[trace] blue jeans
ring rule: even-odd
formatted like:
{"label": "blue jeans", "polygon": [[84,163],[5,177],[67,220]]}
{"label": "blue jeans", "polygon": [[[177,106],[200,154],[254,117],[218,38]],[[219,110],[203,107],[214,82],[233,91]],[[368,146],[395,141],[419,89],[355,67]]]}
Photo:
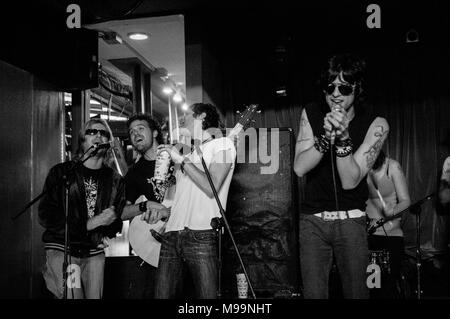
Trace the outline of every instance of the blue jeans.
{"label": "blue jeans", "polygon": [[327,299],[329,290],[329,276],[332,265],[334,255],[342,284],[344,298],[359,299],[365,299],[369,298],[369,291],[366,284],[367,275],[366,270],[369,260],[368,246],[366,228],[366,217],[352,218],[343,220],[325,221],[318,217],[311,215],[301,214],[299,231],[300,235],[300,262],[303,285],[303,294],[306,299]]}
{"label": "blue jeans", "polygon": [[[104,270],[105,260],[105,254],[103,253],[90,257],[81,258],[70,256],[69,263],[78,269],[74,272],[68,272],[72,275],[68,279],[67,298],[70,299],[101,299],[103,291]],[[52,292],[55,297],[59,299],[63,298],[63,270],[64,252],[52,249],[46,249],[46,263],[43,271],[43,275],[48,290]]]}
{"label": "blue jeans", "polygon": [[212,299],[217,298],[218,278],[217,261],[217,247],[218,235],[216,230],[202,230],[198,231],[185,228],[184,230],[168,232],[162,235],[162,242],[158,267],[156,272],[155,285],[155,298],[162,299],[177,298],[183,287],[183,273],[185,266],[193,279],[196,298],[203,299]]}

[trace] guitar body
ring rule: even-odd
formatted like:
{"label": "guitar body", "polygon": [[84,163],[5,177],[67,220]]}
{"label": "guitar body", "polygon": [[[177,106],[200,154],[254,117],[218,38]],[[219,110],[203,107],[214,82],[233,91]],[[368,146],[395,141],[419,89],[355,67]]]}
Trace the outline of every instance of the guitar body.
{"label": "guitar body", "polygon": [[[155,267],[158,267],[159,255],[160,253],[161,243],[154,238],[151,233],[151,230],[155,230],[156,232],[160,233],[162,229],[165,225],[165,222],[159,221],[154,224],[150,224],[143,220],[141,220],[141,215],[139,215],[134,217],[130,224],[129,229],[129,238],[130,244],[136,254],[146,262]],[[145,196],[141,195],[136,201],[135,204],[142,202],[147,200]]]}

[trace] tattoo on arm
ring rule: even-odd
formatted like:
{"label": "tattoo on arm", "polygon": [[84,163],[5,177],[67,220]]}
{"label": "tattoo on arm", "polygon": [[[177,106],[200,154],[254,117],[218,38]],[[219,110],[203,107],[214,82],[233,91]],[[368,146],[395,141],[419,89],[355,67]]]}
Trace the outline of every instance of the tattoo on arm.
{"label": "tattoo on arm", "polygon": [[388,134],[388,130],[384,130],[383,126],[378,126],[375,128],[380,128],[374,132],[374,135],[377,139],[377,141],[370,147],[368,151],[363,154],[366,155],[367,168],[371,169],[382,147],[383,143],[383,137]]}
{"label": "tattoo on arm", "polygon": [[312,139],[311,137],[307,137],[303,138],[302,137],[304,134],[304,130],[308,123],[309,123],[307,119],[302,115],[300,122],[300,130],[299,139],[298,137],[297,143],[300,143],[311,140]]}
{"label": "tattoo on arm", "polygon": [[302,138],[298,140],[297,143],[300,143],[311,140],[313,138]]}
{"label": "tattoo on arm", "polygon": [[309,123],[308,120],[303,117],[301,119],[300,126],[303,127],[307,125]]}

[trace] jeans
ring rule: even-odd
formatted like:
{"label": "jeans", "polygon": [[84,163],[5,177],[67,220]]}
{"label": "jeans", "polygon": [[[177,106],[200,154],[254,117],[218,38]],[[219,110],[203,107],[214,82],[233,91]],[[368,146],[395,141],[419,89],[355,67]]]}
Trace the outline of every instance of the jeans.
{"label": "jeans", "polygon": [[217,299],[218,277],[217,261],[218,263],[217,248],[218,235],[216,230],[192,230],[185,228],[185,230],[168,232],[162,235],[162,242],[159,260],[159,264],[156,272],[155,285],[155,299],[161,299],[178,298],[183,286],[183,274],[185,269],[189,271],[194,285],[195,297],[201,299]]}
{"label": "jeans", "polygon": [[[71,271],[69,271],[68,278],[67,299],[102,299],[104,274],[105,256],[103,253],[90,257],[80,258],[72,256],[68,256],[68,260],[69,266],[72,265]],[[55,297],[59,299],[63,298],[63,270],[64,252],[52,249],[46,249],[46,262],[43,274],[46,284],[48,290],[52,292]]]}
{"label": "jeans", "polygon": [[366,226],[366,217],[352,218],[341,220],[329,221],[325,221],[318,217],[312,215],[300,214],[300,221],[299,229],[300,237],[300,259],[301,273],[303,284],[303,292],[305,299],[327,299],[329,296],[329,276],[332,265],[334,255],[341,280],[344,298],[359,299],[365,299],[369,298],[369,291],[366,284],[367,275],[366,271],[369,260]]}

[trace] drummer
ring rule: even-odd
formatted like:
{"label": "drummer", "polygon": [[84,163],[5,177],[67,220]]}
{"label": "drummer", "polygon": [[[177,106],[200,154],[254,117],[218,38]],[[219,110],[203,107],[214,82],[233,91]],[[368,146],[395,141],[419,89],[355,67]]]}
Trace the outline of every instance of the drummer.
{"label": "drummer", "polygon": [[[380,220],[394,215],[406,209],[411,203],[405,176],[399,163],[395,160],[386,156],[382,149],[371,170],[368,174],[367,179],[369,194],[366,211],[372,225]],[[390,270],[390,274],[382,273],[381,289],[373,288],[370,295],[374,298],[399,298],[400,296],[397,287],[404,250],[403,232],[400,225],[401,217],[389,221],[378,227],[374,233],[368,237],[369,243],[369,250],[385,250],[389,252]]]}

